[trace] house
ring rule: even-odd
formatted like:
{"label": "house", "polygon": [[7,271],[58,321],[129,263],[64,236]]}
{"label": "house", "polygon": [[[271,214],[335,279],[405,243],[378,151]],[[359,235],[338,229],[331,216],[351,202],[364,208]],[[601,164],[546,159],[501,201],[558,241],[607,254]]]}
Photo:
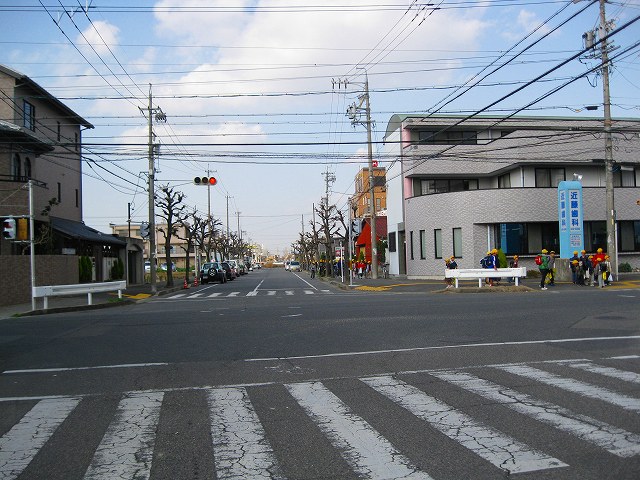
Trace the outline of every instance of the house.
{"label": "house", "polygon": [[[508,119],[484,117],[393,115],[386,130],[384,156],[392,158],[387,170],[387,198],[388,244],[391,275],[405,274],[411,278],[442,277],[445,256],[455,255],[461,268],[476,268],[488,249],[501,248],[508,255],[518,254],[525,266],[533,267],[532,258],[543,248],[559,251],[559,234],[557,186],[560,181],[580,178],[583,189],[585,251],[606,250],[604,140],[602,119],[586,118],[571,119],[556,117],[512,117]],[[628,263],[635,268],[640,267],[640,211],[635,203],[640,196],[640,140],[637,120],[613,119],[615,209],[617,220],[617,239],[619,263]]]}
{"label": "house", "polygon": [[[91,257],[95,268],[93,273],[96,280],[107,280],[110,275],[110,267],[126,243],[110,235],[100,234],[82,223],[82,169],[83,159],[81,141],[83,131],[94,126],[27,76],[0,64],[0,186],[0,218],[26,219],[30,214],[29,190],[31,185],[33,203],[35,256],[56,255],[70,257],[45,262],[48,270],[69,272],[65,278],[57,277],[58,283],[78,283],[77,256],[84,255]],[[0,255],[22,257],[29,252],[29,242],[1,239],[0,244]],[[23,289],[29,299],[29,269],[20,266],[24,259],[17,258],[10,261],[16,262],[14,276],[26,274]],[[51,272],[36,268],[41,278],[36,278],[36,285],[51,284]]]}
{"label": "house", "polygon": [[[360,233],[355,241],[355,258],[360,258],[360,253],[364,251],[364,257],[366,262],[372,262],[371,231],[371,219],[367,218],[364,222]],[[384,216],[375,217],[376,237],[378,241],[386,239],[387,235],[387,218]],[[378,256],[382,261],[382,250],[378,248]]]}
{"label": "house", "polygon": [[[354,181],[355,187],[355,194],[350,200],[353,218],[363,218],[371,215],[370,175],[368,167],[361,169],[357,174]],[[374,193],[376,214],[386,209],[386,173],[384,167],[373,167],[374,179]]]}

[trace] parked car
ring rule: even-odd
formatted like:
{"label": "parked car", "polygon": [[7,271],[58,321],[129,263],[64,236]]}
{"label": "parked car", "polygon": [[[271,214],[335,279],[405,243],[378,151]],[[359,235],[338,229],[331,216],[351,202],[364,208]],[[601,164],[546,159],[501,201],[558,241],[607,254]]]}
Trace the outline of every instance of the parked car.
{"label": "parked car", "polygon": [[297,261],[290,261],[289,264],[289,271],[299,271],[301,270],[300,263]]}
{"label": "parked car", "polygon": [[241,275],[239,266],[236,260],[234,259],[225,260],[225,262],[229,264],[229,265],[232,269],[237,277],[239,277]]}
{"label": "parked car", "polygon": [[227,280],[226,273],[223,268],[219,262],[208,262],[203,264],[199,275],[201,284],[205,284],[211,281],[217,281],[224,284]]}
{"label": "parked car", "polygon": [[234,269],[229,263],[225,261],[226,262],[220,262],[220,264],[224,270],[225,271],[227,280],[233,280],[237,277],[236,272]]}
{"label": "parked car", "polygon": [[243,260],[238,258],[236,258],[228,260],[229,263],[234,262],[236,267],[238,276],[248,273],[247,270],[246,266]]}
{"label": "parked car", "polygon": [[[160,265],[159,270],[166,271],[167,271],[167,263],[165,262]],[[175,263],[173,261],[171,264],[171,268],[174,273],[177,269],[177,267]]]}
{"label": "parked car", "polygon": [[288,271],[290,266],[290,261],[286,261],[284,265],[285,270]]}

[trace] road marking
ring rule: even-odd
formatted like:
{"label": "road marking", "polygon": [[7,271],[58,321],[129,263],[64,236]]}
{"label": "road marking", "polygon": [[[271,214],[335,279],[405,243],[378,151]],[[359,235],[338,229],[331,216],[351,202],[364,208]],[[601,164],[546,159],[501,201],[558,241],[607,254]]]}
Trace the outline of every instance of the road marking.
{"label": "road marking", "polygon": [[248,292],[246,296],[248,297],[257,296],[258,292],[257,290],[253,290],[253,291]]}
{"label": "road marking", "polygon": [[317,288],[313,285],[300,276],[299,274],[295,273],[294,274],[294,275],[305,283],[311,288],[315,290],[317,290]]}
{"label": "road marking", "polygon": [[67,417],[79,403],[80,398],[63,397],[65,398],[48,399],[39,401],[25,416],[4,435],[0,439],[0,480],[12,480],[18,477],[33,459],[40,449],[50,438],[58,427]]}
{"label": "road marking", "polygon": [[294,295],[294,292],[290,290],[286,290],[285,293],[287,295]]}
{"label": "road marking", "polygon": [[626,355],[624,356],[617,356],[609,357],[609,359],[636,359],[640,358],[640,355]]}
{"label": "road marking", "polygon": [[640,374],[633,372],[625,371],[610,367],[598,365],[591,362],[568,362],[565,364],[573,368],[579,369],[613,378],[619,379],[628,382],[640,384]]}
{"label": "road marking", "polygon": [[271,296],[276,295],[277,292],[273,290],[269,290],[271,291],[268,291],[267,295]]}
{"label": "road marking", "polygon": [[303,356],[277,357],[270,357],[249,359],[245,359],[246,362],[269,361],[278,361],[282,360],[322,358],[357,356],[393,353],[413,352],[435,350],[502,346],[525,345],[550,344],[601,341],[631,340],[640,339],[640,336],[635,336],[597,337],[557,339],[511,342],[495,342],[471,344],[447,345],[442,346],[422,347],[366,351],[344,352]]}
{"label": "road marking", "polygon": [[186,293],[182,293],[180,294],[173,295],[169,297],[167,298],[169,299],[174,299],[182,297],[187,295]]}
{"label": "road marking", "polygon": [[109,426],[100,444],[97,449],[84,477],[85,480],[111,480],[115,478],[148,479],[150,474],[156,430],[160,414],[160,410],[163,398],[163,392],[128,394],[119,403],[114,419]]}
{"label": "road marking", "polygon": [[536,381],[587,397],[597,399],[620,407],[627,410],[636,411],[640,411],[640,401],[636,398],[614,392],[608,389],[577,380],[563,377],[535,368],[522,365],[514,365],[506,366],[495,367],[510,373],[532,379]]}
{"label": "road marking", "polygon": [[226,479],[267,479],[278,478],[277,472],[279,468],[273,451],[268,441],[263,427],[250,401],[246,389],[242,388],[217,388],[209,391],[207,396],[211,421],[211,429],[217,478],[221,480]]}
{"label": "road marking", "polygon": [[282,318],[286,318],[299,317],[303,315],[301,314],[290,314],[288,315],[284,315],[280,317]]}
{"label": "road marking", "polygon": [[497,430],[484,425],[449,405],[430,396],[413,386],[389,376],[360,379],[365,383],[394,402],[400,405],[419,418],[425,421],[448,437],[455,441],[495,466],[510,474],[543,470],[569,466],[559,460],[537,451]]}
{"label": "road marking", "polygon": [[237,292],[238,291],[234,292],[230,292],[227,296],[228,297],[234,297],[238,296],[241,292]]}
{"label": "road marking", "polygon": [[312,295],[316,292],[309,290],[304,290],[304,293],[308,295]]}
{"label": "road marking", "polygon": [[203,295],[203,293],[197,293],[195,294],[190,295],[187,297],[188,299],[195,298],[199,297]]}
{"label": "road marking", "polygon": [[414,467],[407,458],[396,450],[391,443],[384,438],[363,419],[351,412],[349,408],[337,397],[319,382],[312,382],[285,385],[291,394],[339,451],[347,463],[363,478],[390,479],[410,478],[415,479],[431,479],[428,475]]}
{"label": "road marking", "polygon": [[503,386],[494,383],[466,373],[451,371],[430,372],[431,375],[495,402],[503,405],[515,411],[573,435],[582,440],[596,445],[619,457],[630,457],[640,454],[640,436],[584,415],[578,414],[570,410]]}
{"label": "road marking", "polygon": [[222,292],[215,292],[217,293],[209,294],[207,298],[217,297],[222,295]]}
{"label": "road marking", "polygon": [[86,370],[101,369],[126,368],[148,367],[153,366],[165,366],[169,363],[141,363],[139,364],[123,364],[111,365],[95,366],[77,367],[55,368],[28,369],[14,370],[8,370],[1,373],[5,374],[37,373],[59,372],[66,371]]}

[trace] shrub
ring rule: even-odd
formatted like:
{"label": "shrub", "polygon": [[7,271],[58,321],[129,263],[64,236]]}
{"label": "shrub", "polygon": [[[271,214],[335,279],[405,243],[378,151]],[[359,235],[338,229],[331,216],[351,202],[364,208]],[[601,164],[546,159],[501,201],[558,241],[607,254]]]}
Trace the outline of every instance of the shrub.
{"label": "shrub", "polygon": [[86,283],[91,282],[92,278],[92,268],[93,268],[91,259],[87,256],[81,256],[79,259],[79,283]]}
{"label": "shrub", "polygon": [[626,262],[622,263],[621,263],[618,268],[619,272],[624,273],[631,273],[633,270],[630,264]]}

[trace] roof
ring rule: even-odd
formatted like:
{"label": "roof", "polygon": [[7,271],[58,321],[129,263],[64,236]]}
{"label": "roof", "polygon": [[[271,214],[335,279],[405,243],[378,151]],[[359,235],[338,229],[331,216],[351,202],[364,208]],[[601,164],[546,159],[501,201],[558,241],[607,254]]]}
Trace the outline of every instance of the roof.
{"label": "roof", "polygon": [[106,234],[85,225],[84,223],[62,218],[50,217],[52,229],[71,238],[95,243],[122,246],[126,246],[126,241],[121,240],[110,234]]}
{"label": "roof", "polygon": [[12,144],[20,147],[25,150],[32,151],[37,154],[49,152],[54,150],[54,146],[44,141],[22,127],[6,121],[0,120],[0,145]]}
{"label": "roof", "polygon": [[[369,245],[371,242],[371,237],[370,218],[366,218],[360,234],[356,240],[356,245]],[[387,216],[376,216],[376,237],[380,239],[386,238],[387,234]]]}
{"label": "roof", "polygon": [[34,90],[37,94],[42,96],[46,100],[57,106],[61,110],[69,117],[77,123],[89,129],[93,129],[95,127],[89,122],[76,113],[54,96],[27,76],[4,65],[0,65],[0,72],[13,78]]}

